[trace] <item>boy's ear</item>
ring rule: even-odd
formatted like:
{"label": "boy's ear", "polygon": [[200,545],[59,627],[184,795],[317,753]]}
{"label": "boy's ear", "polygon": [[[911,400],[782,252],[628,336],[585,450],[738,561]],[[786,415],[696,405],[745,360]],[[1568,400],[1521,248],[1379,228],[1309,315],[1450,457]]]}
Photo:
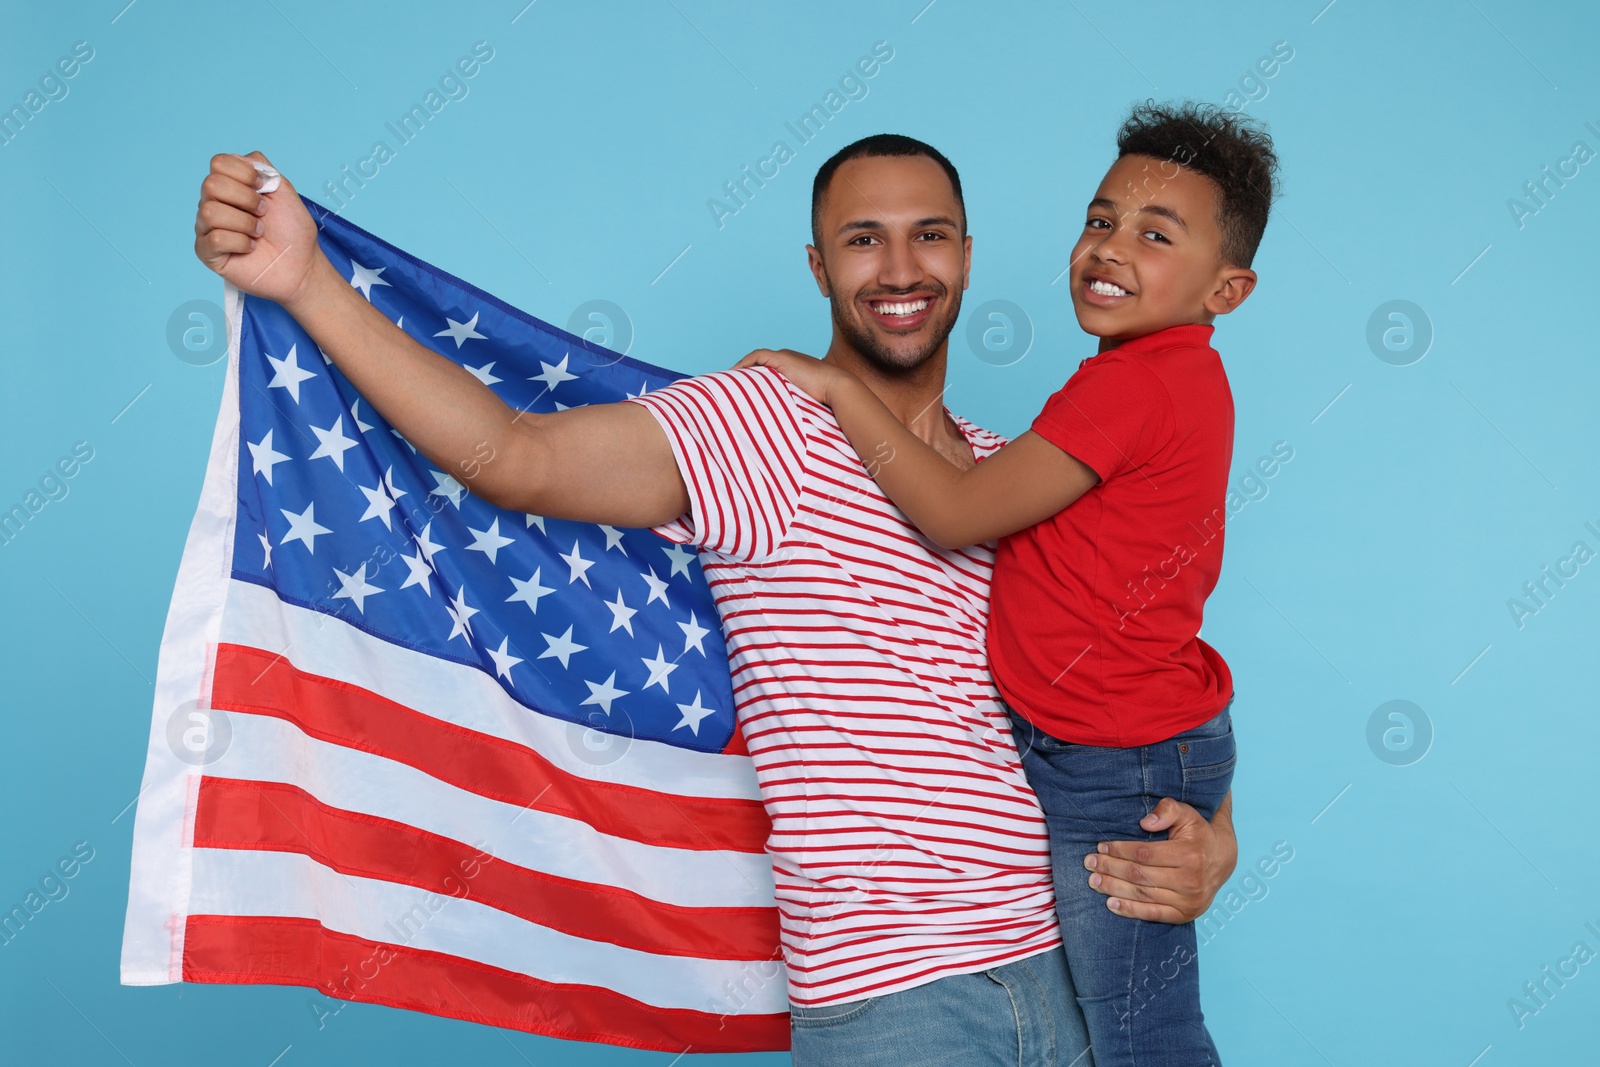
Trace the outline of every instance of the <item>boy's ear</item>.
{"label": "boy's ear", "polygon": [[1205,309],[1213,315],[1227,314],[1239,306],[1252,292],[1258,280],[1255,272],[1246,268],[1227,267],[1221,273],[1217,287],[1204,303]]}

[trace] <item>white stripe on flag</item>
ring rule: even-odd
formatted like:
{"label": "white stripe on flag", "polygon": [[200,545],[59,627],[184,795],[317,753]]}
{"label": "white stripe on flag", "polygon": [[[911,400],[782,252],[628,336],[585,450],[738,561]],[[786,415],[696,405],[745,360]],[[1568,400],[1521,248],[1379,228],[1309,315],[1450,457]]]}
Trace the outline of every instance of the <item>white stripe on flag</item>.
{"label": "white stripe on flag", "polygon": [[291,784],[331,806],[402,823],[473,846],[510,863],[559,876],[631,890],[658,901],[692,907],[771,907],[773,903],[772,868],[766,853],[699,851],[649,845],[604,834],[580,820],[483,797],[440,781],[415,768],[373,754],[310,738],[288,721],[269,716],[236,713],[229,716],[233,739],[226,754],[206,767],[207,776]]}
{"label": "white stripe on flag", "polygon": [[[537,925],[467,898],[445,897],[405,885],[341,874],[298,854],[200,849],[194,851],[191,913],[245,916],[290,916],[316,919],[330,929],[370,940],[449,954],[552,982],[596,985],[659,1007],[717,1011],[709,996],[729,982],[736,988],[751,981],[749,962],[703,960],[650,953],[575,937]],[[786,1011],[787,984],[776,979],[763,983],[741,1009],[743,1015]]]}

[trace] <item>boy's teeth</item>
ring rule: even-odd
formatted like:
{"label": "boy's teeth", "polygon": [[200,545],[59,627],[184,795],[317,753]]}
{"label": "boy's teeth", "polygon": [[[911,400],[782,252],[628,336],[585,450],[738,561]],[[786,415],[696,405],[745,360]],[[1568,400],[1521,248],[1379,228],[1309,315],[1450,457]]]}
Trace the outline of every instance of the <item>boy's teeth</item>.
{"label": "boy's teeth", "polygon": [[900,316],[906,316],[919,312],[928,306],[929,300],[925,298],[920,300],[910,302],[888,303],[879,303],[875,305],[876,309],[880,314]]}
{"label": "boy's teeth", "polygon": [[1123,296],[1130,295],[1127,291],[1111,283],[1095,280],[1090,283],[1090,289],[1099,295],[1112,296]]}

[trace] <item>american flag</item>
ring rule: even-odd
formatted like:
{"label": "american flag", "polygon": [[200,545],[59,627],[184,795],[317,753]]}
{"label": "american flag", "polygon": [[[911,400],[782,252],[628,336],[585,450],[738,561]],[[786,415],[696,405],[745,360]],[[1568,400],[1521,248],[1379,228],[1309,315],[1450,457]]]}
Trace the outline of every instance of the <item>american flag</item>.
{"label": "american flag", "polygon": [[[695,554],[651,533],[506,511],[469,492],[473,464],[495,461],[487,449],[454,472],[423,457],[366,402],[281,307],[225,286],[230,359],[199,507],[189,531],[160,647],[153,720],[137,817],[121,971],[123,984],[262,983],[313,986],[325,994],[561,1037],[677,1052],[787,1049],[788,1019],[763,808],[735,720],[723,631]],[[682,377],[600,347],[528,315],[306,201],[332,264],[410,336],[469,370],[515,409],[540,412],[639,395]]]}

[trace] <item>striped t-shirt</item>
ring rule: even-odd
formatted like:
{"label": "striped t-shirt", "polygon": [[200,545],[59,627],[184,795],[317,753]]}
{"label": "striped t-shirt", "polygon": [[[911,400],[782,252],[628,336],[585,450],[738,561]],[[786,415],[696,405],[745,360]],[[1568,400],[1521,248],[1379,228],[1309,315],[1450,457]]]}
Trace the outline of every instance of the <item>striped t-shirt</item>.
{"label": "striped t-shirt", "polygon": [[[654,530],[674,542],[696,545],[726,633],[737,713],[772,827],[769,843],[791,1001],[808,1007],[886,994],[950,975],[983,970],[1048,950],[1059,943],[1044,816],[1025,776],[986,664],[985,636],[993,553],[989,545],[946,551],[928,541],[880,491],[830,412],[770,368],[748,368],[683,380],[634,400],[649,409],[666,432],[691,499],[690,512]],[[952,416],[980,460],[1005,440]]]}

